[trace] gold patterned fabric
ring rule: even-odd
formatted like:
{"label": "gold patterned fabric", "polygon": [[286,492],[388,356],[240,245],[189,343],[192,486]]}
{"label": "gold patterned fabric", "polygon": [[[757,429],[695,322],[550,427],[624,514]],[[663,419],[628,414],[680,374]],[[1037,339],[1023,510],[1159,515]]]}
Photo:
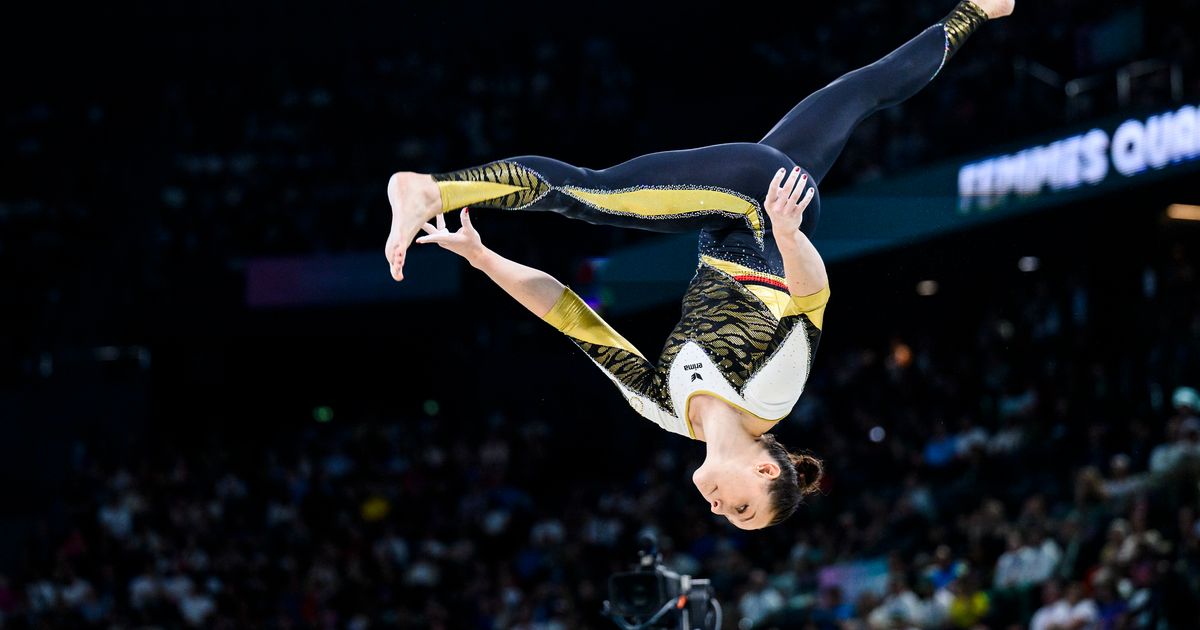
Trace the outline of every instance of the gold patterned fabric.
{"label": "gold patterned fabric", "polygon": [[722,373],[737,390],[741,391],[746,383],[771,356],[796,325],[807,325],[820,334],[804,314],[777,318],[770,308],[750,290],[731,276],[709,265],[701,265],[684,298],[682,319],[668,340],[662,361],[669,365],[668,355],[690,340],[694,340],[708,353]]}
{"label": "gold patterned fabric", "polygon": [[702,262],[731,276],[763,303],[778,320],[793,315],[805,314],[811,323],[819,329],[823,328],[823,314],[830,295],[829,286],[812,295],[806,296],[792,296],[786,289],[786,280],[783,276],[766,272],[734,262],[707,255],[701,255]]}
{"label": "gold patterned fabric", "polygon": [[478,167],[432,176],[440,191],[443,212],[470,206],[504,209],[519,209],[531,205],[551,191],[551,186],[532,170],[514,162],[500,161]]}
{"label": "gold patterned fabric", "polygon": [[674,413],[668,383],[669,372],[680,350],[690,341],[694,341],[707,353],[730,384],[740,392],[761,367],[767,363],[796,326],[802,326],[814,354],[821,332],[810,316],[823,313],[829,290],[799,300],[782,318],[748,286],[710,263],[725,263],[706,257],[706,262],[700,265],[684,296],[681,318],[666,342],[657,365],[649,362],[573,293],[567,290],[544,320],[570,337],[597,364],[628,389],[651,400],[668,413]]}
{"label": "gold patterned fabric", "polygon": [[963,0],[955,8],[942,22],[946,35],[946,53],[943,63],[955,54],[971,34],[981,26],[988,18],[985,12],[971,0]]}
{"label": "gold patterned fabric", "polygon": [[645,186],[614,190],[592,190],[571,186],[564,186],[559,189],[565,194],[581,202],[604,212],[655,219],[717,214],[744,221],[761,243],[763,226],[760,206],[756,200],[732,192],[710,187],[690,186]]}
{"label": "gold patterned fabric", "polygon": [[[540,156],[513,157],[481,166],[431,176],[439,191],[443,213],[468,206],[509,210],[549,211],[594,224],[672,232],[686,232],[744,227],[753,237],[761,250],[767,222],[759,198],[763,172],[772,173],[779,163],[779,152],[757,144],[744,143],[642,156],[607,169],[597,170],[581,168]],[[689,183],[693,179],[710,183]]]}
{"label": "gold patterned fabric", "polygon": [[547,315],[543,319],[561,332],[581,342],[620,349],[640,357],[641,353],[602,319],[576,294],[568,288],[564,288],[562,295]]}
{"label": "gold patterned fabric", "polygon": [[672,413],[671,397],[666,384],[665,370],[669,365],[660,362],[658,368],[641,356],[627,350],[580,341],[573,338],[576,343],[590,358],[627,388],[650,399],[664,411]]}
{"label": "gold patterned fabric", "polygon": [[564,289],[563,294],[543,320],[570,338],[603,369],[629,389],[651,399],[665,410],[671,410],[670,397],[661,374],[635,347],[618,333],[570,289]]}

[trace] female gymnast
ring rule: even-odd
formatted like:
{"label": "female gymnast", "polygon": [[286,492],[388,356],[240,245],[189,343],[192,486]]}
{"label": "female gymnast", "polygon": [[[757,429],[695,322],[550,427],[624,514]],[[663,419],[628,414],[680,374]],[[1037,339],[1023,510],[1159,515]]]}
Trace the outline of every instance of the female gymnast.
{"label": "female gymnast", "polygon": [[[517,157],[447,174],[396,173],[386,187],[394,218],[385,251],[394,280],[401,281],[406,249],[420,230],[427,232],[417,243],[435,243],[465,258],[524,306],[572,339],[612,380],[635,411],[668,430],[706,443],[706,460],[693,474],[694,483],[714,513],[723,514],[738,528],[755,529],[779,523],[792,514],[803,496],[817,489],[823,464],[811,455],[790,453],[767,432],[795,406],[807,379],[822,328],[829,291],[825,266],[809,238],[818,220],[820,205],[816,187],[828,172],[856,125],[870,114],[911,97],[936,76],[946,62],[984,21],[1011,14],[1015,0],[963,0],[947,17],[874,64],[849,73],[800,102],[758,143],[737,143],[645,155],[602,171],[575,167],[542,156]],[[510,261],[483,246],[466,207],[551,211],[591,223],[663,231],[699,231],[699,266],[683,298],[682,316],[655,365],[610,327],[573,292],[547,273]],[[443,213],[462,208],[460,230],[448,232]],[[773,173],[763,204],[756,199],[761,186]]]}

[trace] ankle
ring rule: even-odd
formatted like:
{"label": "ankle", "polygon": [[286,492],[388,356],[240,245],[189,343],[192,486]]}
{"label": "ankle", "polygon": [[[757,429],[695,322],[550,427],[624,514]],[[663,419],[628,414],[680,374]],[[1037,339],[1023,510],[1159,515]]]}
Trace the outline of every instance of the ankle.
{"label": "ankle", "polygon": [[397,172],[392,175],[387,186],[387,195],[391,205],[400,207],[402,203],[419,209],[426,220],[431,219],[442,212],[440,191],[430,175],[413,172]]}
{"label": "ankle", "polygon": [[981,9],[989,20],[997,19],[1012,14],[1014,7],[1014,0],[970,0],[980,9]]}

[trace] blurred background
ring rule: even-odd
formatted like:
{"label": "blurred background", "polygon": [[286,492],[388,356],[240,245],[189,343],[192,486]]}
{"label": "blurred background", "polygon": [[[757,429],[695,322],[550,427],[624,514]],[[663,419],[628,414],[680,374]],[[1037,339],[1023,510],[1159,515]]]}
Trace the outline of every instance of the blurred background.
{"label": "blurred background", "polygon": [[[640,420],[580,352],[455,258],[415,247],[402,284],[391,283],[382,251],[390,219],[383,186],[394,170],[443,171],[513,155],[543,154],[597,169],[646,152],[760,138],[797,100],[845,72],[874,60],[949,12],[949,0],[855,0],[805,4],[643,3],[163,2],[147,5],[5,6],[0,24],[3,77],[0,141],[0,628],[602,628],[608,575],[633,563],[639,533],[656,532],[669,567],[712,580],[729,628],[1200,628],[1200,279],[1198,1],[1019,1],[1016,16],[982,28],[924,93],[864,123],[827,180],[817,245],[829,258],[833,292],[820,352],[802,401],[776,433],[826,460],[826,486],[783,526],[743,533],[709,512],[688,481],[704,450]],[[573,224],[562,217],[481,211],[475,222],[489,247],[568,282],[641,349],[658,349],[678,316],[678,299],[694,265],[694,239]]]}

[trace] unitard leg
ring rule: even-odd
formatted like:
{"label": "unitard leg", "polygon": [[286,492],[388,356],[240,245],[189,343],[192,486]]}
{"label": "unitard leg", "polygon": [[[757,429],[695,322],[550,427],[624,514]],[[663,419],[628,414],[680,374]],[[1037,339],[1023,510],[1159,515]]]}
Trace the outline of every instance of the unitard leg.
{"label": "unitard leg", "polygon": [[738,143],[644,155],[607,169],[595,170],[577,167],[549,158],[537,156],[516,157],[473,168],[432,176],[440,190],[443,212],[467,206],[517,210],[549,211],[596,224],[671,232],[734,229],[749,230],[760,243],[767,223],[760,201],[776,169],[793,167],[786,155],[763,144]]}
{"label": "unitard leg", "polygon": [[[759,143],[737,143],[645,155],[607,169],[593,170],[538,156],[517,157],[450,173],[432,175],[440,191],[443,212],[468,206],[514,210],[550,211],[596,224],[671,232],[701,231],[715,239],[744,229],[761,250],[769,224],[760,202],[775,171],[799,165],[816,185],[827,173],[855,126],[870,113],[901,101],[916,93],[934,77],[944,62],[987,17],[971,0],[965,0],[946,18],[880,61],[848,74],[801,102]],[[820,213],[819,197],[808,207],[801,230],[811,235]]]}
{"label": "unitard leg", "polygon": [[818,184],[827,174],[857,125],[871,114],[910,98],[931,81],[972,32],[987,20],[986,14],[970,0],[964,0],[944,19],[877,62],[846,74],[824,88],[806,98],[789,112],[760,142],[785,152],[791,159],[807,169]]}

